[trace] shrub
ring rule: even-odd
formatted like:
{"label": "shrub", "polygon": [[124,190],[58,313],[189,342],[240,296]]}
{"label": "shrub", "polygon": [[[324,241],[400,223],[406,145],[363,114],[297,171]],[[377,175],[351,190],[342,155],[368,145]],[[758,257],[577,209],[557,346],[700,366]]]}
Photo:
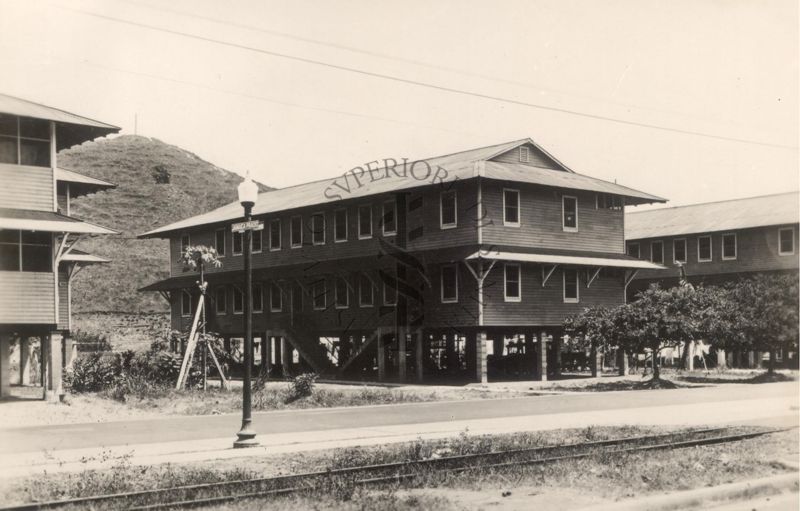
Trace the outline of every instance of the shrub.
{"label": "shrub", "polygon": [[94,352],[78,358],[73,363],[72,367],[65,376],[65,385],[70,391],[75,393],[96,392],[106,389],[112,386],[119,372],[119,366],[116,355],[99,352]]}
{"label": "shrub", "polygon": [[318,375],[313,373],[304,373],[296,377],[290,382],[287,396],[284,402],[288,403],[313,395],[314,387]]}

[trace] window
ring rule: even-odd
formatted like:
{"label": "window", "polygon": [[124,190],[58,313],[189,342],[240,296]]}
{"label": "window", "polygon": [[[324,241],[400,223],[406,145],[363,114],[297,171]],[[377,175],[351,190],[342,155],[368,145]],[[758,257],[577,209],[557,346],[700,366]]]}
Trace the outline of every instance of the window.
{"label": "window", "polygon": [[263,311],[263,286],[259,283],[254,283],[252,289],[252,298],[253,312],[259,313]]}
{"label": "window", "polygon": [[504,190],[503,200],[504,218],[504,225],[516,226],[520,226],[519,203],[519,191],[515,190]]}
{"label": "window", "polygon": [[244,294],[240,288],[233,286],[233,314],[242,314],[244,310]]}
{"label": "window", "polygon": [[629,243],[627,248],[627,252],[629,256],[637,258],[641,257],[640,256],[640,248],[639,243]]}
{"label": "window", "polygon": [[[395,284],[391,285],[384,281],[383,284],[383,288],[382,292],[383,296],[383,301],[384,305],[389,306],[393,306],[397,305],[398,293],[395,279]],[[390,277],[393,279],[395,277]]]}
{"label": "window", "polygon": [[243,251],[243,232],[232,232],[232,255],[242,255]]}
{"label": "window", "polygon": [[372,236],[372,205],[361,205],[358,211],[359,229],[358,233],[359,235],[359,239],[366,239]]}
{"label": "window", "polygon": [[362,307],[372,307],[374,303],[373,282],[367,274],[363,273],[359,277],[359,305]]}
{"label": "window", "polygon": [[707,262],[712,260],[712,255],[711,236],[703,236],[698,238],[698,262]]}
{"label": "window", "polygon": [[578,231],[578,202],[576,197],[570,196],[563,196],[562,199],[563,221],[563,231]]}
{"label": "window", "polygon": [[6,163],[44,167],[51,167],[50,154],[51,148],[50,121],[12,116],[0,114],[0,163]]}
{"label": "window", "polygon": [[504,279],[505,301],[510,302],[521,302],[521,276],[520,265],[516,264],[505,264],[504,269]]}
{"label": "window", "polygon": [[262,232],[263,231],[259,230],[252,231],[251,243],[252,253],[260,253],[262,250]]}
{"label": "window", "polygon": [[281,249],[281,224],[280,219],[273,219],[270,223],[270,251],[276,251]]}
{"label": "window", "polygon": [[446,265],[441,267],[441,299],[442,303],[453,303],[458,301],[458,286],[457,267],[454,265]]}
{"label": "window", "polygon": [[312,215],[311,219],[312,241],[314,245],[321,245],[325,244],[325,217],[323,213],[317,213]]}
{"label": "window", "polygon": [[181,293],[181,312],[182,316],[191,316],[193,306],[192,301],[192,296],[188,291],[184,290]]}
{"label": "window", "polygon": [[618,196],[609,194],[600,193],[596,195],[596,209],[601,209],[622,210],[623,204],[622,198]]}
{"label": "window", "polygon": [[335,304],[336,308],[349,308],[349,299],[348,286],[346,280],[342,277],[337,277],[335,287]]}
{"label": "window", "polygon": [[302,219],[299,215],[291,218],[290,225],[290,242],[291,248],[297,248],[302,246]]}
{"label": "window", "polygon": [[282,295],[280,287],[276,284],[272,283],[270,287],[270,310],[273,312],[280,312],[282,309]]}
{"label": "window", "polygon": [[673,261],[685,263],[687,260],[687,254],[686,239],[674,239],[673,242]]}
{"label": "window", "polygon": [[53,271],[52,237],[49,232],[38,232],[11,230],[0,230],[0,271],[47,272]]}
{"label": "window", "polygon": [[663,264],[664,262],[663,241],[651,241],[651,261],[658,264]]}
{"label": "window", "polygon": [[728,234],[722,234],[722,260],[735,260],[737,257],[737,237],[735,233]]}
{"label": "window", "polygon": [[444,229],[449,228],[453,228],[457,226],[457,215],[456,211],[457,205],[456,191],[448,191],[446,192],[442,192],[440,198],[440,228]]}
{"label": "window", "polygon": [[577,303],[579,300],[578,271],[575,269],[565,269],[563,272],[563,298],[565,303]]}
{"label": "window", "polygon": [[794,254],[794,228],[783,228],[779,230],[779,255],[790,255]]}
{"label": "window", "polygon": [[519,148],[519,161],[525,163],[531,162],[530,161],[530,152],[528,147],[523,146]]}
{"label": "window", "polygon": [[191,245],[190,240],[190,235],[188,234],[182,234],[181,239],[181,253],[185,252],[186,249]]}
{"label": "window", "polygon": [[334,242],[343,242],[347,240],[348,233],[347,224],[348,217],[346,209],[340,209],[335,211],[334,226]]}
{"label": "window", "polygon": [[313,308],[316,310],[322,310],[326,309],[327,305],[326,300],[326,284],[324,279],[320,279],[312,283],[312,296]]}
{"label": "window", "polygon": [[215,248],[217,252],[218,256],[225,256],[226,247],[225,238],[225,229],[220,229],[215,232]]}
{"label": "window", "polygon": [[396,202],[392,200],[383,203],[382,226],[383,235],[395,235],[397,230],[396,219]]}
{"label": "window", "polygon": [[215,306],[215,310],[217,314],[226,314],[226,287],[218,287],[215,291],[214,296]]}

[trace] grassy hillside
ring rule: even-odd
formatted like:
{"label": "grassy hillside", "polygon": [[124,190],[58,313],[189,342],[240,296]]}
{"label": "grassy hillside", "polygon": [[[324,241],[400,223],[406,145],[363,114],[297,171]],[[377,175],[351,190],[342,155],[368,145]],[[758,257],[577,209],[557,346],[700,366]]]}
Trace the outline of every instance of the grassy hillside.
{"label": "grassy hillside", "polygon": [[[136,235],[160,226],[201,213],[236,200],[236,187],[243,180],[240,176],[218,167],[181,148],[150,138],[129,135],[85,144],[61,152],[58,156],[58,166],[117,184],[116,189],[81,197],[72,201],[71,214],[75,217],[120,231],[119,236],[99,236],[82,240],[77,248],[112,260],[110,264],[90,266],[78,274],[73,285],[72,303],[74,312],[100,311],[145,312],[166,310],[166,302],[156,293],[138,293],[138,288],[168,276],[168,242],[164,240],[137,240]],[[169,183],[162,182],[168,174]]]}

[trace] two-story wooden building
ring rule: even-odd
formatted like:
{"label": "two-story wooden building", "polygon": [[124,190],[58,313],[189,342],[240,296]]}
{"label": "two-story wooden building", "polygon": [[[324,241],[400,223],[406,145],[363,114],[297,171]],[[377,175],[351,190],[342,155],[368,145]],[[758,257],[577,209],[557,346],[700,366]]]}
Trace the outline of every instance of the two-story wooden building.
{"label": "two-story wooden building", "polygon": [[[678,284],[680,271],[677,262],[684,266],[688,282],[694,285],[718,285],[763,273],[791,273],[798,276],[799,260],[797,244],[800,219],[800,192],[779,194],[635,212],[626,215],[625,233],[627,253],[631,256],[666,266],[667,270],[660,271],[640,270],[628,288],[629,300],[653,283],[657,283],[662,287],[672,287]],[[733,354],[729,354],[730,363],[737,365],[748,365],[745,360],[733,360]],[[759,354],[749,354],[750,365],[758,363]]]}
{"label": "two-story wooden building", "polygon": [[19,384],[28,384],[31,356],[34,345],[38,345],[44,397],[56,397],[60,391],[63,360],[71,351],[66,341],[71,327],[70,280],[82,265],[104,262],[102,258],[74,249],[80,237],[115,233],[109,229],[78,220],[70,216],[71,198],[109,188],[115,185],[57,167],[57,152],[62,149],[118,131],[114,126],[18,98],[0,94],[0,225],[0,397],[9,394],[10,378],[10,343],[16,342],[19,349]]}
{"label": "two-story wooden building", "polygon": [[[486,381],[488,371],[492,377],[531,375],[542,378],[559,368],[561,326],[564,318],[588,306],[622,304],[632,271],[662,266],[624,254],[624,206],[665,201],[659,197],[573,172],[531,140],[526,139],[423,160],[389,159],[367,163],[339,177],[261,193],[252,213],[264,222],[264,231],[256,231],[253,242],[254,302],[257,360],[277,373],[290,373],[306,366],[323,374],[348,378],[405,380],[412,373],[418,381],[459,378]],[[243,336],[242,237],[231,231],[231,223],[242,220],[242,206],[236,203],[141,234],[171,240],[170,278],[142,289],[161,292],[170,301],[174,329],[187,329],[197,297],[197,274],[185,270],[178,261],[182,247],[199,244],[216,247],[223,260],[223,268],[209,271],[209,328],[229,339]]]}

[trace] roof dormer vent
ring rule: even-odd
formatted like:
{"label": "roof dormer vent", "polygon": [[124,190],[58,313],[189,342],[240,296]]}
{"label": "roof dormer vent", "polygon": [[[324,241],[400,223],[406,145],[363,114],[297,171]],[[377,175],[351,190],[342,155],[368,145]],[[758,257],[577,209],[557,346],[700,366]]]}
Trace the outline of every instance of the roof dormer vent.
{"label": "roof dormer vent", "polygon": [[529,163],[530,161],[530,155],[529,148],[525,146],[521,146],[519,149],[519,161],[523,163]]}

